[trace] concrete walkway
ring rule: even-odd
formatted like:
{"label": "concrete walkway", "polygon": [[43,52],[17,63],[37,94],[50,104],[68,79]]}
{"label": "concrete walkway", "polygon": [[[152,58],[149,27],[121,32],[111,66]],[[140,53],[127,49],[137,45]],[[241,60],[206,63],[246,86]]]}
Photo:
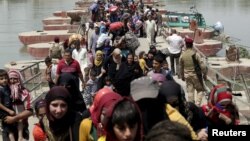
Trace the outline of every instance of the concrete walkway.
{"label": "concrete walkway", "polygon": [[[140,47],[137,49],[136,54],[137,54],[141,51],[143,51],[148,52],[149,48],[149,45],[146,39],[147,38],[139,38],[140,43]],[[30,141],[34,141],[32,134],[32,129],[33,131],[34,124],[38,122],[38,120],[35,116],[31,116],[29,119],[29,125],[30,137]],[[163,49],[168,47],[169,46],[166,42],[164,38],[162,36],[158,36],[156,40],[157,42],[157,49]],[[174,79],[183,87],[185,92],[186,92],[186,82],[185,82],[180,79],[179,79],[175,76],[174,75]],[[248,124],[248,122],[246,118],[240,113],[240,116],[241,124]],[[204,96],[203,102],[201,103],[206,103],[207,101]],[[245,108],[247,107],[245,107],[241,105],[240,105],[239,109]],[[0,141],[2,141],[2,137],[0,135]],[[167,59],[168,62],[170,62],[169,57]]]}

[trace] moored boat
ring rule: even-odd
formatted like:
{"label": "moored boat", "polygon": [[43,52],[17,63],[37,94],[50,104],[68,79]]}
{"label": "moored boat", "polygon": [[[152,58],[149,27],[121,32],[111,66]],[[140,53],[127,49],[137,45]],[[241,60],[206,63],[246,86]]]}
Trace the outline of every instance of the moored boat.
{"label": "moored boat", "polygon": [[[208,57],[211,56],[216,56],[216,55],[223,47],[222,42],[217,40],[212,39],[214,35],[214,31],[216,31],[212,28],[207,26],[206,23],[205,19],[201,13],[197,12],[197,10],[192,11],[194,12],[169,12],[171,11],[166,12],[165,17],[166,20],[163,25],[164,25],[164,29],[162,32],[163,36],[167,37],[168,36],[172,34],[172,30],[176,30],[179,35],[183,37],[188,36],[194,39],[194,43],[195,48]],[[191,9],[195,9],[194,7]]]}
{"label": "moored boat", "polygon": [[198,28],[199,27],[204,28],[206,27],[206,23],[204,18],[202,14],[197,12],[193,13],[192,11],[192,13],[188,12],[190,13],[182,12],[175,12],[167,11],[165,15],[166,15],[167,19],[167,20],[164,24],[166,25],[164,26],[171,27],[176,27],[189,28],[190,24],[190,21],[193,20],[197,21]]}

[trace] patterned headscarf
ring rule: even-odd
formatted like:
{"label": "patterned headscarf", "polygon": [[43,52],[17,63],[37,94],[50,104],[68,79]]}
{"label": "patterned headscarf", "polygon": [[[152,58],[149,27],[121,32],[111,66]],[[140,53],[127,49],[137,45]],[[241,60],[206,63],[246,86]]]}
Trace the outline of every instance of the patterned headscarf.
{"label": "patterned headscarf", "polygon": [[[101,123],[101,118],[102,110],[105,109],[105,116],[110,116],[112,112],[112,110],[114,106],[118,100],[122,99],[122,97],[118,94],[114,92],[109,89],[110,90],[106,90],[109,88],[105,88],[105,90],[102,90],[102,89],[98,91],[94,100],[94,106],[90,108],[91,116],[91,118],[95,127],[96,127],[98,132],[98,136],[105,135],[106,133],[100,126],[99,128],[99,123]],[[102,123],[104,127],[108,123]]]}
{"label": "patterned headscarf", "polygon": [[[206,115],[213,123],[218,124],[225,124],[226,121],[226,124],[238,124],[239,120],[238,110],[232,102],[232,93],[229,91],[228,90],[225,84],[218,84],[213,87],[210,93],[208,104],[203,105],[202,108],[203,111]],[[221,105],[221,103],[226,101],[230,103],[226,106],[225,107]],[[224,120],[223,117],[221,120],[221,115],[224,116]]]}
{"label": "patterned headscarf", "polygon": [[11,97],[15,100],[19,100],[24,101],[24,100],[28,95],[28,91],[26,90],[25,89],[23,85],[23,78],[21,74],[18,70],[10,70],[8,73],[9,78],[14,78],[18,79],[18,82],[14,84],[10,84],[11,93]]}

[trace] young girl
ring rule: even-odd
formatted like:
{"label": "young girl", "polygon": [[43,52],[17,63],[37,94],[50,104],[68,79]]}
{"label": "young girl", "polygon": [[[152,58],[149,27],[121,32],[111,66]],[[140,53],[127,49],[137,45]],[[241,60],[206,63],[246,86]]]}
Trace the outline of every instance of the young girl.
{"label": "young girl", "polygon": [[142,70],[143,70],[143,74],[146,75],[148,70],[149,70],[149,68],[146,63],[146,55],[144,51],[141,51],[139,54],[139,64]]}
{"label": "young girl", "polygon": [[[22,83],[23,79],[22,76],[19,71],[15,70],[10,70],[8,73],[8,74],[10,81],[11,96],[13,103],[13,108],[16,114],[18,114],[24,111],[25,110],[25,106],[24,100],[28,98],[29,94],[28,90],[24,87]],[[18,126],[17,124],[18,132],[18,141],[22,141],[23,139],[23,122],[25,122],[21,120],[19,121],[18,122]]]}
{"label": "young girl", "polygon": [[142,141],[143,139],[143,135],[142,120],[139,108],[138,107],[134,101],[128,98],[123,98],[114,102],[117,103],[105,109],[104,116],[102,123],[107,134],[106,135],[106,141],[122,141],[126,140],[131,141]]}
{"label": "young girl", "polygon": [[45,97],[46,105],[46,113],[40,121],[41,128],[39,130],[43,132],[44,135],[45,133],[49,141],[78,141],[79,139],[79,126],[81,121],[83,117],[71,107],[73,103],[72,104],[71,96],[69,92],[65,87],[61,86],[56,86],[49,90]]}
{"label": "young girl", "polygon": [[[38,100],[35,104],[35,111],[36,115],[39,120],[40,121],[46,114],[46,103],[44,99],[40,99],[42,100]],[[47,137],[46,135],[41,128],[41,124],[40,123],[36,123],[34,126],[33,131],[33,136],[35,141],[47,141]]]}
{"label": "young girl", "polygon": [[111,88],[109,89],[114,90],[114,87],[111,81],[111,78],[108,76],[106,76],[105,79],[105,86],[103,87]]}
{"label": "young girl", "polygon": [[88,109],[92,103],[92,98],[97,90],[98,81],[99,79],[102,75],[102,73],[98,76],[97,77],[97,72],[94,70],[90,70],[89,76],[89,80],[86,83],[85,91],[83,96],[84,98],[85,103]]}

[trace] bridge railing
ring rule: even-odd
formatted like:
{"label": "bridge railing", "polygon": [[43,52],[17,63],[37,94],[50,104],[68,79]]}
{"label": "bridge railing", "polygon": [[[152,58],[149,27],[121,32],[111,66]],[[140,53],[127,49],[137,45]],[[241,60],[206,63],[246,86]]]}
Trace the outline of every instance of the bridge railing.
{"label": "bridge railing", "polygon": [[38,61],[40,62],[35,62],[32,64],[21,69],[20,72],[22,74],[24,82],[23,80],[23,82],[24,86],[30,91],[32,97],[32,101],[35,101],[43,92],[42,87],[43,89],[43,79],[42,81],[43,76],[42,76],[43,74],[41,69],[40,66],[41,63],[44,63],[44,61]]}
{"label": "bridge railing", "polygon": [[234,100],[235,104],[239,107],[239,105],[243,105],[244,107],[248,107],[249,111],[250,109],[250,86],[248,86],[247,79],[248,78],[250,78],[245,75],[241,74],[238,76],[237,77],[237,81],[226,77],[220,72],[216,69],[211,67],[211,66],[208,62],[208,58],[201,52],[196,48],[194,46],[194,48],[202,57],[203,58],[208,70],[208,73],[206,85],[206,90],[209,91],[211,90],[212,86],[221,83],[225,83],[229,85],[232,89],[233,91],[238,92],[243,92],[245,93],[241,96],[246,98],[246,99],[235,96],[234,95]]}

